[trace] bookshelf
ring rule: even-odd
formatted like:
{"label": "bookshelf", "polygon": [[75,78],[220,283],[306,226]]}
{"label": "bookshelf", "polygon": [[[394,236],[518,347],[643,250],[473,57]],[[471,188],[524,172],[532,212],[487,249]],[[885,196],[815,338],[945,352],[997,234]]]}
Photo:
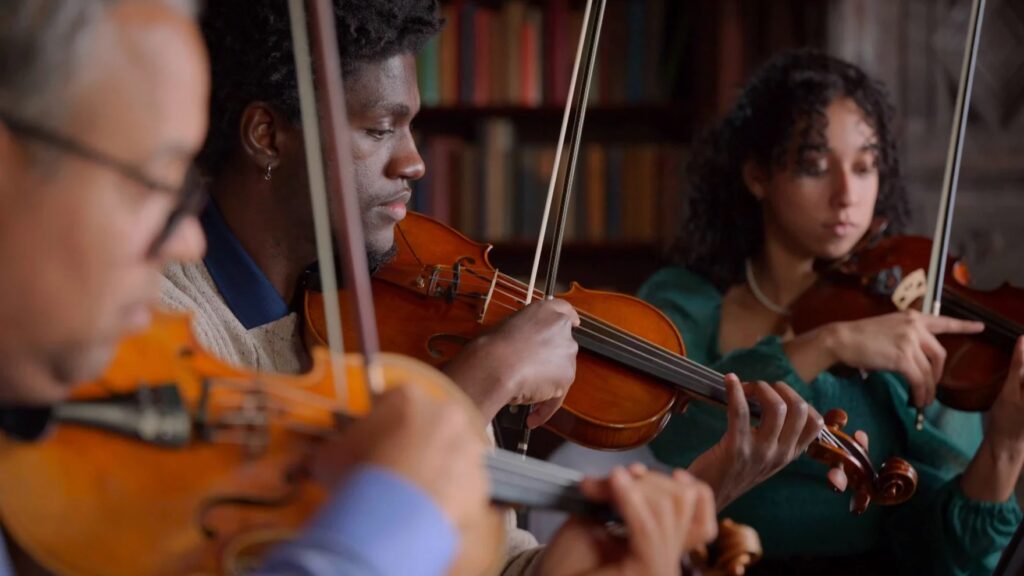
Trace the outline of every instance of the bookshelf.
{"label": "bookshelf", "polygon": [[[647,104],[631,104],[588,107],[583,142],[613,141],[626,142],[668,142],[687,143],[691,137],[693,116],[690,102],[678,101],[669,103]],[[496,118],[508,119],[516,125],[521,138],[530,142],[547,142],[553,145],[557,138],[564,110],[563,106],[545,105],[536,107],[496,106],[474,107],[445,106],[424,108],[416,118],[416,126],[422,133],[432,135],[441,134],[459,136],[469,139],[475,138],[477,126],[482,122]]]}
{"label": "bookshelf", "polygon": [[[593,290],[609,290],[633,294],[649,275],[661,265],[663,249],[659,244],[651,242],[622,242],[569,242],[563,245],[558,277],[560,291],[567,289],[569,282],[576,282],[585,288]],[[499,269],[524,279],[528,278],[533,262],[535,242],[509,241],[496,244],[491,255],[491,263]],[[538,289],[543,289],[545,262],[542,261],[538,281]]]}
{"label": "bookshelf", "polygon": [[[733,92],[746,73],[772,50],[804,43],[822,19],[812,0],[779,0],[789,11],[778,11],[751,0],[608,0],[579,161],[560,279],[590,287],[632,292],[658,267],[680,224],[686,164],[692,137],[730,102]],[[511,275],[523,277],[529,272],[583,16],[583,0],[441,0],[447,27],[420,52],[418,64],[422,109],[413,126],[428,172],[414,191],[413,208],[448,223],[474,239],[495,244],[491,261]]]}

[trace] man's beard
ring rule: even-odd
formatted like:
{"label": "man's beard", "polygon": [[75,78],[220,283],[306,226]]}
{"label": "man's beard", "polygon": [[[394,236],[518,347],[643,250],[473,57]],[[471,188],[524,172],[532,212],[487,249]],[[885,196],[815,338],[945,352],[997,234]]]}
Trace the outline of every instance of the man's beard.
{"label": "man's beard", "polygon": [[382,252],[372,250],[368,250],[367,255],[369,270],[371,275],[375,274],[379,269],[393,260],[394,260],[397,254],[397,244],[392,244],[392,246],[386,250]]}

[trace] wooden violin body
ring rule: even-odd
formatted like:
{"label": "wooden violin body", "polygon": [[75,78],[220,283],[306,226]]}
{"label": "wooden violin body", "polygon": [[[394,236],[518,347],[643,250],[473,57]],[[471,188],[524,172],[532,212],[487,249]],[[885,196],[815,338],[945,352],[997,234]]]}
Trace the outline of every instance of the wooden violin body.
{"label": "wooden violin body", "polygon": [[[242,575],[255,568],[270,548],[294,536],[323,504],[328,494],[309,477],[309,457],[316,444],[337,430],[341,421],[364,414],[369,408],[362,357],[352,354],[345,357],[345,408],[341,411],[325,349],[314,350],[314,369],[301,376],[258,374],[229,366],[208,355],[196,344],[186,316],[157,313],[153,327],[146,333],[125,340],[105,378],[79,387],[71,401],[53,409],[53,428],[47,438],[28,444],[0,437],[0,513],[5,531],[31,559],[50,574],[82,576],[178,576],[183,574]],[[582,476],[572,470],[499,451],[488,456],[493,502],[543,507],[613,519],[614,512],[583,500],[575,488]],[[725,521],[710,554],[695,554],[693,565],[707,575],[740,575],[761,556],[760,540],[751,528]],[[496,573],[504,556],[504,523],[496,508],[483,525],[462,532],[459,558],[448,573],[460,576]],[[443,374],[413,359],[384,352],[380,359],[387,385],[419,385],[432,394],[465,402],[467,410],[476,410]]]}
{"label": "wooden violin body", "polygon": [[[684,342],[671,320],[650,304],[624,294],[590,291],[575,284],[561,296],[580,313],[581,325],[573,333],[580,346],[575,380],[560,409],[545,426],[561,436],[584,446],[607,450],[626,449],[645,444],[659,433],[671,415],[695,397],[725,406],[727,400],[721,375],[685,359]],[[488,255],[491,246],[474,242],[445,225],[412,212],[396,229],[397,252],[394,260],[377,271],[372,280],[382,348],[418,358],[439,367],[446,363],[463,345],[523,307],[524,286],[490,266]],[[909,464],[896,458],[888,467],[885,479],[880,477],[859,445],[838,426],[831,427],[828,438],[814,454],[831,465],[842,465],[857,493],[855,511],[863,511],[869,501],[894,505],[910,498],[916,487],[916,473]],[[324,342],[323,295],[311,279],[304,300],[306,343],[317,344]],[[751,412],[757,416],[759,407],[751,406]]]}
{"label": "wooden violin body", "polygon": [[[27,444],[0,438],[0,515],[5,530],[33,560],[57,575],[133,576],[199,574],[240,574],[253,567],[268,547],[291,537],[322,505],[327,494],[307,474],[307,459],[324,432],[336,430],[338,401],[325,351],[316,351],[313,371],[301,376],[258,375],[226,365],[201,351],[190,332],[188,317],[157,314],[152,330],[124,341],[106,377],[77,389],[73,401],[54,410],[58,424],[47,439]],[[491,529],[469,534],[453,574],[473,574],[503,557],[504,539],[499,515],[495,512]],[[445,376],[415,360],[386,353],[381,359],[387,383],[414,382],[439,395],[453,392]],[[357,416],[368,410],[361,357],[349,354],[345,359],[347,388],[346,415]]]}
{"label": "wooden violin body", "polygon": [[[398,351],[440,367],[447,363],[463,344],[497,325],[522,308],[523,289],[513,285],[489,264],[488,256],[491,246],[474,242],[452,229],[421,214],[411,213],[396,232],[398,247],[396,258],[376,272],[372,279],[381,343],[383,350]],[[661,431],[674,409],[679,409],[688,399],[655,379],[588,351],[584,343],[577,361],[576,382],[566,397],[562,408],[547,425],[551,430],[582,445],[607,450],[629,449],[646,443]],[[682,355],[685,351],[681,337],[669,319],[650,304],[626,295],[591,291],[574,284],[568,292],[558,295],[580,309],[624,328],[634,328],[654,344]],[[323,293],[308,289],[304,309],[308,343],[324,343]],[[350,328],[346,325],[346,338],[350,338]]]}
{"label": "wooden violin body", "polygon": [[[796,333],[802,333],[832,322],[855,320],[913,308],[920,309],[932,245],[931,240],[921,237],[904,236],[868,240],[862,248],[854,250],[848,258],[832,265],[822,272],[821,279],[792,306],[793,328]],[[937,390],[937,398],[946,405],[960,410],[977,411],[987,410],[999,393],[1009,368],[1014,343],[1024,332],[1024,290],[1006,284],[993,291],[976,290],[966,285],[966,269],[953,264],[954,274],[947,275],[943,287],[942,313],[954,317],[985,322],[986,330],[978,335],[940,335],[939,340],[947,352],[945,370]]]}

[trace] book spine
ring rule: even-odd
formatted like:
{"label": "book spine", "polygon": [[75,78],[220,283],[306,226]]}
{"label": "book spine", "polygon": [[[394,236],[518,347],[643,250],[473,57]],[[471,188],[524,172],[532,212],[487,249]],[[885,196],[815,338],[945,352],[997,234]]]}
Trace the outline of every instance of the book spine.
{"label": "book spine", "polygon": [[417,56],[417,66],[418,82],[422,106],[438,106],[441,102],[440,71],[440,34],[427,41]]}
{"label": "book spine", "polygon": [[458,49],[459,63],[459,104],[464,105],[474,105],[474,92],[475,50],[476,7],[473,2],[467,1],[461,5],[459,43]]}

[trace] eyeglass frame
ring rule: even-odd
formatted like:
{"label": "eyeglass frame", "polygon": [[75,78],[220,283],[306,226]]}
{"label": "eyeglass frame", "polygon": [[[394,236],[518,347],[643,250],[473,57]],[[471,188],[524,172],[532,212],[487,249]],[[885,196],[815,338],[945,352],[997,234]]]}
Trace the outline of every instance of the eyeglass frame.
{"label": "eyeglass frame", "polygon": [[25,121],[0,111],[0,121],[13,133],[28,139],[51,147],[62,152],[110,170],[131,181],[147,189],[172,195],[178,198],[177,203],[170,213],[163,228],[153,241],[147,251],[147,256],[155,256],[174,233],[178,224],[188,216],[197,214],[202,211],[208,199],[205,188],[201,183],[198,172],[194,164],[190,166],[181,185],[175,186],[160,182],[150,177],[140,168],[102,152],[66,136],[33,123]]}

